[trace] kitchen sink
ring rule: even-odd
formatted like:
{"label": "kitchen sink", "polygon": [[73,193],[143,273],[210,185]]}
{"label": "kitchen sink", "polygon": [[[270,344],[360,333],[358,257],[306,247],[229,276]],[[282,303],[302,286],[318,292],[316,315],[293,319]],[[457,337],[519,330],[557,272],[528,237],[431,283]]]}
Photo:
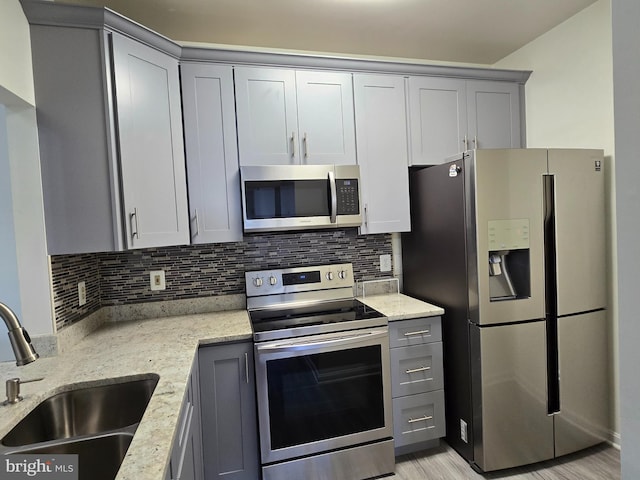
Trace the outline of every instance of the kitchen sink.
{"label": "kitchen sink", "polygon": [[6,455],[15,454],[78,454],[79,480],[114,480],[139,423],[142,418],[159,379],[158,375],[153,374],[144,378],[103,385],[102,384],[65,391],[47,398],[40,403],[0,441],[0,454]]}
{"label": "kitchen sink", "polygon": [[60,393],[45,399],[10,431],[1,441],[2,445],[10,447],[27,445],[61,439],[97,434],[137,425],[140,421],[159,379],[157,375],[153,377],[119,383],[81,388]]}
{"label": "kitchen sink", "polygon": [[111,433],[82,439],[53,442],[49,444],[30,448],[23,448],[18,451],[6,453],[33,454],[78,454],[78,480],[111,480],[115,478],[133,437],[132,433]]}

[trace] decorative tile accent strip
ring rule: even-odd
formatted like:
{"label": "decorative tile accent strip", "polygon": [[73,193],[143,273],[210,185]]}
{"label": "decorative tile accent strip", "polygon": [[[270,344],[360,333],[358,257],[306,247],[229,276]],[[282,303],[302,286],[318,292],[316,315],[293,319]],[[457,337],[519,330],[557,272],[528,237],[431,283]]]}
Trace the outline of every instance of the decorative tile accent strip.
{"label": "decorative tile accent strip", "polygon": [[[358,235],[356,228],[339,230],[286,233],[269,233],[247,234],[243,242],[204,245],[155,248],[122,252],[59,256],[52,257],[53,287],[58,329],[71,323],[102,306],[135,304],[144,302],[181,300],[223,295],[244,294],[244,271],[335,263],[353,263],[355,280],[368,280],[385,277],[389,273],[379,272],[379,255],[392,254],[391,234]],[[86,280],[91,307],[80,312],[77,306],[77,281]],[[150,291],[150,272],[154,270],[165,270],[166,290]]]}

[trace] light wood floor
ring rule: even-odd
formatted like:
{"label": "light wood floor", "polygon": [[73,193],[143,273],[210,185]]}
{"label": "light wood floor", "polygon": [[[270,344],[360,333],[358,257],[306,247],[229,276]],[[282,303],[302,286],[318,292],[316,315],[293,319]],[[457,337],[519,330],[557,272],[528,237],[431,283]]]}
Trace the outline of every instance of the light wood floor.
{"label": "light wood floor", "polygon": [[578,453],[566,456],[560,459],[539,463],[532,466],[522,467],[481,475],[477,473],[450,447],[445,442],[438,448],[403,456],[397,458],[395,476],[389,478],[396,480],[473,480],[496,479],[523,480],[620,480],[620,453],[617,449],[604,444]]}

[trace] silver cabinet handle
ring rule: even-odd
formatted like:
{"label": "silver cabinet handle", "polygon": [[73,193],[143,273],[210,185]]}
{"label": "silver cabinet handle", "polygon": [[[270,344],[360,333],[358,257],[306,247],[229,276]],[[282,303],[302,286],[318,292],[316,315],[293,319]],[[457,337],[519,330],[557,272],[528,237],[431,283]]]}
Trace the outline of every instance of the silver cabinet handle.
{"label": "silver cabinet handle", "polygon": [[464,149],[465,151],[468,150],[468,141],[466,133],[463,140]]}
{"label": "silver cabinet handle", "polygon": [[194,217],[195,223],[195,230],[194,237],[199,235],[199,222],[198,211],[196,207],[195,212],[195,219]]}
{"label": "silver cabinet handle", "polygon": [[366,228],[368,225],[368,204],[365,203],[364,208],[364,224]]}
{"label": "silver cabinet handle", "polygon": [[404,336],[408,337],[409,336],[427,335],[430,334],[430,330],[428,329],[426,330],[425,330],[409,332],[404,333]]}
{"label": "silver cabinet handle", "polygon": [[409,424],[424,421],[428,421],[433,419],[433,416],[429,416],[425,415],[423,416],[415,419],[411,418],[407,421]]}
{"label": "silver cabinet handle", "polygon": [[431,369],[431,367],[427,367],[421,366],[422,367],[412,369],[408,369],[404,372],[406,372],[406,374],[410,374],[425,371],[427,371]]}
{"label": "silver cabinet handle", "polygon": [[304,158],[307,159],[309,155],[308,146],[308,137],[306,131],[303,136],[303,142],[304,154]]}
{"label": "silver cabinet handle", "polygon": [[245,375],[246,383],[249,384],[249,372],[248,353],[246,352],[244,353],[245,359]]}
{"label": "silver cabinet handle", "polygon": [[477,135],[475,135],[473,141],[474,149],[480,148],[478,146],[478,144]]}
{"label": "silver cabinet handle", "polygon": [[291,152],[291,157],[294,158],[296,157],[296,153],[295,136],[295,132],[292,132],[291,135],[290,139],[291,143],[291,148],[292,154]]}
{"label": "silver cabinet handle", "polygon": [[131,225],[132,231],[132,235],[131,233],[132,238],[139,239],[138,226],[138,215],[137,208],[134,208],[133,213],[130,214]]}

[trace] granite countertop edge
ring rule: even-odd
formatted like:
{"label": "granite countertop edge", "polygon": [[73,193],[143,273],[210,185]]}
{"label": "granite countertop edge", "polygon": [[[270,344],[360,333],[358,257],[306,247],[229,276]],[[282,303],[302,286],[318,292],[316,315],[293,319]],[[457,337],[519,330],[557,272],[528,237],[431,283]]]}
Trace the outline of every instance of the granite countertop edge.
{"label": "granite countertop edge", "polygon": [[389,293],[363,297],[357,297],[360,301],[383,314],[387,317],[389,322],[432,316],[438,316],[444,314],[444,309],[440,307],[414,298],[400,293]]}
{"label": "granite countertop edge", "polygon": [[44,399],[63,391],[87,386],[113,383],[158,375],[159,380],[115,480],[157,480],[165,477],[183,400],[187,389],[192,366],[199,347],[221,343],[252,341],[252,332],[246,309],[132,321],[110,322],[81,340],[72,348],[54,357],[44,358],[22,367],[9,362],[0,363],[0,380],[16,377],[26,380],[43,377],[41,381],[21,385],[22,401],[14,405],[0,406],[0,438],[10,431],[14,426]]}

